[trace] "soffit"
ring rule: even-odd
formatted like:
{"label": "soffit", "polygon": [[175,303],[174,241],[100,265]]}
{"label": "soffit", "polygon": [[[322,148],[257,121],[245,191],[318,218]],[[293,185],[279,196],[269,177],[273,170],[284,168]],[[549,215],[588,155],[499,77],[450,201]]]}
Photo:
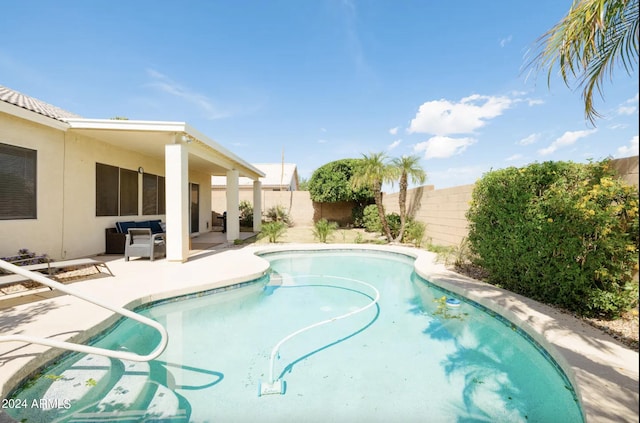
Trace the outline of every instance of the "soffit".
{"label": "soffit", "polygon": [[214,175],[226,175],[227,170],[234,169],[239,171],[242,176],[257,178],[263,176],[262,172],[230,152],[205,137],[182,122],[125,121],[74,119],[66,120],[72,126],[67,132],[95,139],[110,144],[117,148],[132,151],[159,160],[165,160],[165,145],[170,144],[181,143],[188,149],[190,169]]}

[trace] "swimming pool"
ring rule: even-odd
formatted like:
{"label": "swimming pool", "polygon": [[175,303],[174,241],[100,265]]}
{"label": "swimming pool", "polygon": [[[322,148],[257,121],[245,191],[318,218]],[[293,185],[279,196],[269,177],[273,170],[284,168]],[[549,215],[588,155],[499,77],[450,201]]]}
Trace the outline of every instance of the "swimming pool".
{"label": "swimming pool", "polygon": [[[459,307],[448,307],[445,300],[453,295],[433,286],[413,273],[413,259],[404,255],[362,251],[278,252],[262,256],[271,262],[273,276],[212,295],[196,295],[146,306],[140,312],[161,322],[170,331],[170,345],[160,358],[149,363],[125,363],[73,354],[43,372],[44,376],[14,394],[13,400],[59,400],[58,407],[12,408],[12,416],[33,421],[52,421],[75,412],[87,416],[128,416],[133,421],[169,418],[173,421],[315,421],[456,421],[583,421],[574,393],[560,370],[542,350],[510,323],[464,300]],[[364,311],[302,333],[283,344],[274,366],[276,375],[287,383],[284,395],[257,396],[260,383],[269,379],[271,350],[281,339],[302,328],[370,305],[376,293],[356,280],[370,283],[380,292],[380,300]],[[154,348],[156,334],[126,321],[95,342],[100,346],[113,347],[124,343],[129,350],[143,353]],[[84,405],[67,405],[72,396],[83,397]]]}

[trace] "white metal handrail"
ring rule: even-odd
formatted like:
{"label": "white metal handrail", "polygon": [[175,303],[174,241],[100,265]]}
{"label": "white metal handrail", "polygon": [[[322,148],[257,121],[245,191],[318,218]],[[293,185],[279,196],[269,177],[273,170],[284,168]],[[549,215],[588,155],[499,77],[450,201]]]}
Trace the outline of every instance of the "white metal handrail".
{"label": "white metal handrail", "polygon": [[166,348],[168,341],[168,334],[166,330],[160,323],[129,310],[119,307],[110,305],[98,299],[92,298],[36,272],[29,271],[2,260],[0,260],[0,267],[11,272],[18,274],[42,284],[59,290],[73,296],[89,302],[156,329],[161,334],[161,339],[158,346],[150,353],[146,355],[140,355],[135,353],[124,351],[117,351],[69,342],[25,335],[14,334],[10,335],[0,335],[0,342],[9,342],[13,341],[37,344],[83,353],[99,355],[118,359],[134,361],[149,361],[158,357]]}

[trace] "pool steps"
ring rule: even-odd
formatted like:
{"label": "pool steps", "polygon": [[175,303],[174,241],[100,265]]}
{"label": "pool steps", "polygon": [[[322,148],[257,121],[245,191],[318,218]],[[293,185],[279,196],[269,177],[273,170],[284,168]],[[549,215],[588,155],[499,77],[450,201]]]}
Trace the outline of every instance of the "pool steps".
{"label": "pool steps", "polygon": [[[105,421],[132,422],[139,421],[152,422],[157,421],[177,423],[187,423],[190,415],[182,406],[178,395],[167,387],[150,379],[150,366],[148,362],[138,362],[108,358],[103,356],[88,354],[80,359],[52,382],[42,398],[54,404],[56,399],[64,398],[73,405],[63,420],[70,422]],[[40,417],[54,420],[59,414],[55,407],[49,410],[43,409]],[[79,401],[82,405],[78,408]]]}
{"label": "pool steps", "polygon": [[148,362],[137,362],[121,360],[124,366],[124,371],[121,375],[117,383],[100,401],[96,409],[101,412],[125,409],[131,409],[135,404],[137,399],[143,396],[146,383],[149,379],[150,367]]}

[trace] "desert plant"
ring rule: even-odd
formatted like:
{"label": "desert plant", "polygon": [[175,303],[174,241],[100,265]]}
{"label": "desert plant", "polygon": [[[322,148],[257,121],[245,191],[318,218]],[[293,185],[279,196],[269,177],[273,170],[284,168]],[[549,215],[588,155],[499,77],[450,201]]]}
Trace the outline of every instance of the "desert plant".
{"label": "desert plant", "polygon": [[426,173],[419,164],[420,160],[420,156],[416,155],[411,156],[403,156],[392,160],[392,164],[397,170],[400,175],[399,184],[399,199],[400,221],[400,226],[397,234],[395,238],[395,242],[402,242],[404,237],[405,230],[411,216],[407,216],[407,207],[406,202],[409,179],[414,183],[422,184],[426,179]]}
{"label": "desert plant", "polygon": [[397,168],[389,165],[386,154],[381,152],[364,155],[362,160],[356,168],[350,182],[352,188],[359,189],[367,187],[373,192],[374,200],[376,204],[383,233],[388,241],[392,241],[393,237],[388,224],[382,201],[382,185],[386,182],[393,182],[398,172]]}
{"label": "desert plant", "polygon": [[454,256],[454,266],[462,266],[472,262],[474,260],[472,252],[470,248],[470,245],[467,237],[464,237],[456,248],[453,252]]}
{"label": "desert plant", "polygon": [[[584,88],[582,94],[585,105],[585,116],[593,125],[600,115],[594,108],[593,98],[596,91],[603,97],[603,86],[606,80],[613,79],[613,72],[623,69],[631,76],[638,62],[638,26],[639,22],[638,1],[614,0],[574,0],[566,16],[539,39],[534,52],[538,52],[528,66],[535,66],[536,70],[548,69],[548,83],[550,84],[552,75],[559,74],[567,86],[571,86],[572,79]],[[557,64],[558,70],[553,69]]]}
{"label": "desert plant", "polygon": [[338,224],[335,222],[330,222],[323,218],[319,220],[314,224],[313,234],[321,243],[326,243],[328,239],[332,236],[333,232],[338,228]]}
{"label": "desert plant", "polygon": [[442,263],[446,265],[450,265],[454,259],[455,247],[451,246],[435,245],[430,240],[427,244],[426,249],[436,254],[436,261]]}
{"label": "desert plant", "polygon": [[293,226],[293,223],[287,210],[284,206],[280,205],[276,205],[271,207],[266,211],[265,215],[268,222],[281,222],[285,224],[285,225],[289,227]]}
{"label": "desert plant", "polygon": [[251,202],[244,200],[239,203],[239,218],[240,226],[247,227],[253,227],[253,206]]}
{"label": "desert plant", "polygon": [[270,243],[274,243],[277,242],[279,237],[283,235],[286,231],[287,226],[283,222],[277,221],[269,222],[262,224],[261,237],[267,237]]}
{"label": "desert plant", "polygon": [[358,232],[355,237],[353,242],[357,244],[363,243],[364,242],[364,238],[362,233]]}
{"label": "desert plant", "polygon": [[[19,249],[17,255],[10,256],[4,257],[0,257],[0,260],[6,261],[13,264],[17,266],[24,266],[36,264],[46,263],[51,261],[47,254],[43,254],[39,255],[37,253],[29,251],[29,250],[25,248],[23,249]],[[4,274],[8,272],[0,268],[0,274]]]}
{"label": "desert plant", "polygon": [[411,243],[416,247],[420,247],[426,230],[426,227],[424,223],[410,219],[406,224],[404,233],[402,241],[406,243]]}

